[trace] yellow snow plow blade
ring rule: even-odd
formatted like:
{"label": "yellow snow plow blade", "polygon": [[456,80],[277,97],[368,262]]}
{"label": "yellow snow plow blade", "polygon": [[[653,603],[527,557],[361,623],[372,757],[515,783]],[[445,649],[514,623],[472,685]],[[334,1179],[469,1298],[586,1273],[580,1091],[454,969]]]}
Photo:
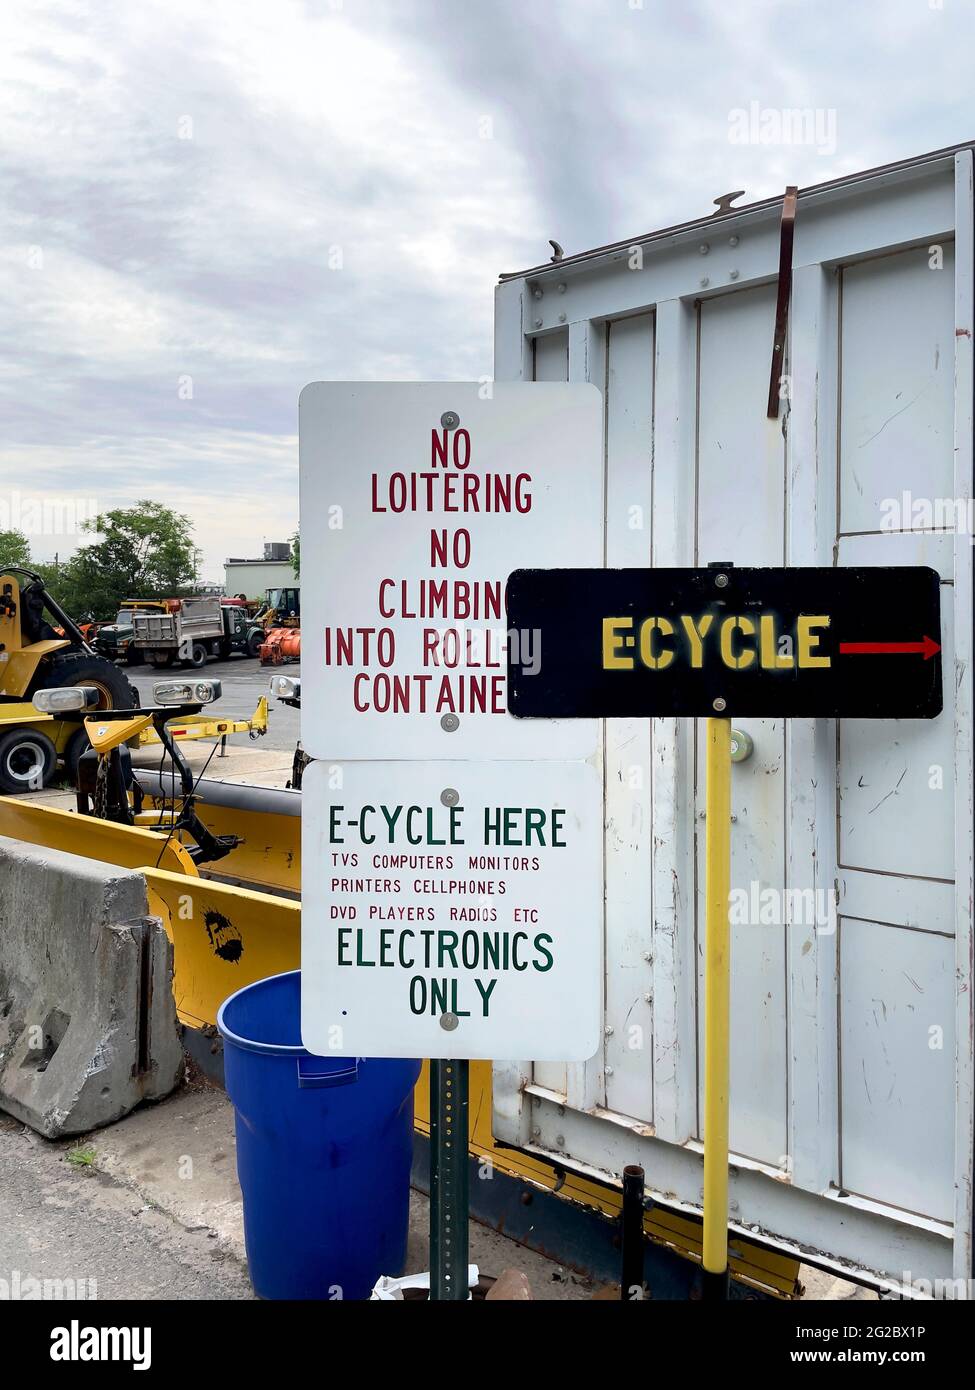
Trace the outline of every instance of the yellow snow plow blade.
{"label": "yellow snow plow blade", "polygon": [[[241,837],[241,843],[207,871],[216,876],[267,892],[300,894],[300,818],[301,792],[277,789],[203,778],[195,784],[195,808],[202,823],[215,835],[233,834]],[[143,768],[135,771],[145,799],[140,822],[147,823],[182,804],[181,787],[170,772]]]}
{"label": "yellow snow plow blade", "polygon": [[0,797],[0,835],[131,869],[139,869],[148,864],[172,871],[181,876],[198,877],[198,871],[187,851],[174,838],[145,829],[125,826],[15,797]]}
{"label": "yellow snow plow blade", "polygon": [[191,880],[178,872],[145,868],[151,910],[160,916],[174,943],[174,994],[180,1020],[198,1028],[215,1023],[218,1007],[232,993],[245,985],[274,974],[298,968],[300,961],[300,904],[295,901],[198,877]]}

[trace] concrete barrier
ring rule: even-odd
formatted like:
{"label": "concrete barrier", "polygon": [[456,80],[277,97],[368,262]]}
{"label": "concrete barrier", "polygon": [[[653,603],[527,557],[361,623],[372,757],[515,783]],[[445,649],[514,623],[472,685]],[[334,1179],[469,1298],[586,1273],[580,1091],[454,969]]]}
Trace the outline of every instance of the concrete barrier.
{"label": "concrete barrier", "polygon": [[172,946],[159,920],[148,915],[146,880],[139,873],[0,836],[0,1107],[48,1138],[84,1132],[120,1118],[143,1100],[163,1098],[182,1076],[183,1058],[172,992]]}

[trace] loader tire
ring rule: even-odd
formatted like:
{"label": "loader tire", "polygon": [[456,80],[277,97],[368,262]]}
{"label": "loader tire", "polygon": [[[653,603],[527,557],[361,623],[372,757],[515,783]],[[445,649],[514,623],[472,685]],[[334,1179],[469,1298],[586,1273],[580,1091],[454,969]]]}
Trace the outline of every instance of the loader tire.
{"label": "loader tire", "polygon": [[45,733],[30,728],[9,730],[0,737],[0,794],[14,795],[40,789],[49,783],[55,771],[57,760],[55,745]]}
{"label": "loader tire", "polygon": [[77,788],[80,758],[92,747],[86,730],[82,727],[72,735],[65,749],[63,756],[65,768],[72,786]]}
{"label": "loader tire", "polygon": [[28,690],[27,699],[38,689],[82,686],[95,687],[99,693],[98,709],[132,709],[132,692],[128,681],[122,671],[113,662],[82,652],[66,652],[56,654],[41,664]]}

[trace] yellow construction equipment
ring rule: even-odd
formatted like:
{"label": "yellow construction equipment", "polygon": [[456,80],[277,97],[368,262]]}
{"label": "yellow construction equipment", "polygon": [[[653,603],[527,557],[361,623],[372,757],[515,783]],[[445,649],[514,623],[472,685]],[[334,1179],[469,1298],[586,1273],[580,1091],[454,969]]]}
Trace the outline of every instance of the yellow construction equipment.
{"label": "yellow construction equipment", "polygon": [[[95,710],[97,692],[81,686],[37,691],[33,704],[42,712],[78,721],[90,746],[77,762],[76,805],[80,815],[131,826],[143,825],[160,835],[165,832],[165,842],[175,838],[184,846],[194,863],[208,863],[221,859],[240,843],[237,834],[213,835],[196,815],[193,774],[166,728],[170,720],[190,718],[223,693],[219,680],[160,681],[152,688],[156,704],[149,709]],[[142,818],[143,795],[132,769],[130,756],[126,745],[151,726],[172,762],[172,808],[153,817]]]}
{"label": "yellow construction equipment", "polygon": [[84,726],[91,748],[98,754],[108,753],[122,744],[127,744],[152,727],[152,712],[137,712],[122,718],[117,717],[108,722],[107,714],[99,718],[89,718],[84,721]]}
{"label": "yellow construction equipment", "polygon": [[[173,721],[167,724],[167,731],[170,737],[178,741],[188,741],[209,738],[225,739],[228,735],[247,732],[253,740],[266,734],[268,725],[268,703],[266,697],[261,696],[250,720],[231,720],[199,714],[179,718],[174,715]],[[162,741],[153,728],[149,726],[139,736],[139,745],[158,744]]]}
{"label": "yellow construction equipment", "polygon": [[129,707],[138,700],[119,668],[95,652],[82,632],[47,591],[40,576],[27,569],[0,566],[0,792],[11,793],[40,789],[54,778],[59,757],[71,764],[81,746],[72,744],[78,726],[61,720],[43,718],[30,702],[33,695],[40,688],[86,687],[95,691],[98,709]]}
{"label": "yellow construction equipment", "polygon": [[58,759],[63,757],[76,728],[74,724],[39,713],[30,702],[0,702],[0,794],[17,794],[40,789],[53,778]]}
{"label": "yellow construction equipment", "polygon": [[188,877],[197,877],[198,871],[192,859],[180,842],[174,838],[164,839],[148,829],[124,826],[68,810],[14,797],[0,797],[0,834],[25,842],[132,869],[155,865]]}
{"label": "yellow construction equipment", "polygon": [[[194,795],[197,814],[213,835],[236,835],[239,843],[220,861],[219,875],[264,892],[300,896],[301,848],[300,792],[263,788],[203,778],[195,782]],[[143,810],[136,824],[157,823],[161,814],[170,814],[175,806],[172,775],[148,769],[137,769],[134,773],[143,794]]]}
{"label": "yellow construction equipment", "polygon": [[32,571],[18,567],[10,567],[0,572],[0,698],[4,701],[29,700],[37,689],[87,686],[98,691],[98,707],[105,709],[131,706],[133,693],[123,674],[113,663],[98,655],[86,640],[80,629],[48,592],[41,577]]}
{"label": "yellow construction equipment", "polygon": [[[14,795],[40,789],[52,780],[58,760],[64,763],[66,773],[72,781],[76,780],[78,760],[89,744],[86,732],[76,721],[40,712],[31,701],[0,703],[0,794]],[[231,734],[248,733],[253,740],[262,737],[268,728],[268,701],[262,695],[250,720],[232,720],[200,714],[179,718],[176,712],[168,728],[170,738],[180,742],[219,737],[222,744]],[[160,739],[149,719],[126,740],[131,748],[160,744]]]}

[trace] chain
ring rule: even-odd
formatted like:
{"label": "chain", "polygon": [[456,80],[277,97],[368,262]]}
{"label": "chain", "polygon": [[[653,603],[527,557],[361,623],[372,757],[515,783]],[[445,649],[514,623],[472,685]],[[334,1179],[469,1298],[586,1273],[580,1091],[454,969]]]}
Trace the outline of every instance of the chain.
{"label": "chain", "polygon": [[95,818],[107,819],[108,785],[108,777],[109,759],[105,757],[99,757],[97,764],[95,787],[93,800],[94,806],[94,814]]}

